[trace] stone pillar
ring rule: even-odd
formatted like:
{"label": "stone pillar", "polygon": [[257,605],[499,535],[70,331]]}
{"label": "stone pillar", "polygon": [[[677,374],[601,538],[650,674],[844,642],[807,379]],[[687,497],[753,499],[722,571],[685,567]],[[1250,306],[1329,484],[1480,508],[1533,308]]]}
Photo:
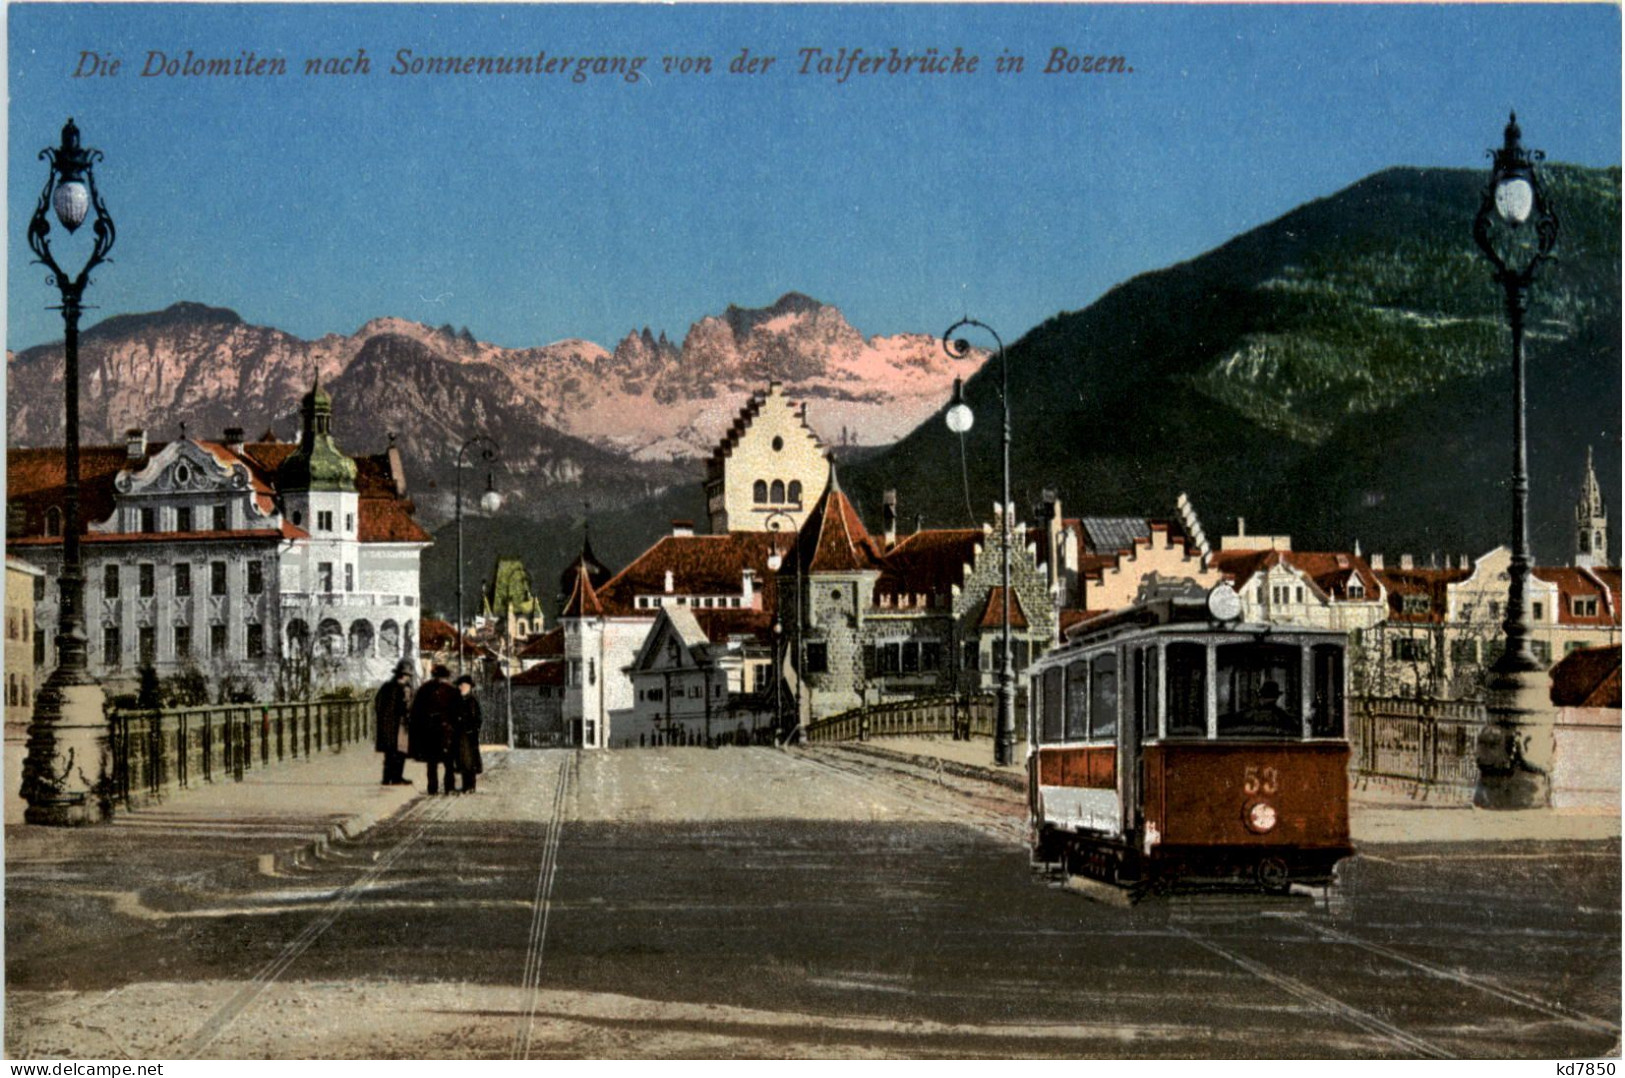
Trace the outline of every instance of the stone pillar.
{"label": "stone pillar", "polygon": [[27,823],[55,826],[76,826],[98,822],[104,817],[105,786],[110,774],[105,696],[102,686],[92,683],[63,683],[53,676],[40,691],[29,731],[21,792],[28,805],[24,816]]}

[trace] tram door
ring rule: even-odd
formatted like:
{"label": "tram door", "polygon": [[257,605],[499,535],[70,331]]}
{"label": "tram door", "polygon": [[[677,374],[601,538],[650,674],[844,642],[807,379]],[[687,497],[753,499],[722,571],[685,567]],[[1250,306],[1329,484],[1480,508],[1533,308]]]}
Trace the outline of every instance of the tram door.
{"label": "tram door", "polygon": [[1155,649],[1150,647],[1127,648],[1122,663],[1121,719],[1117,762],[1123,808],[1124,839],[1137,843],[1142,822],[1142,747],[1146,730],[1155,731],[1154,686]]}

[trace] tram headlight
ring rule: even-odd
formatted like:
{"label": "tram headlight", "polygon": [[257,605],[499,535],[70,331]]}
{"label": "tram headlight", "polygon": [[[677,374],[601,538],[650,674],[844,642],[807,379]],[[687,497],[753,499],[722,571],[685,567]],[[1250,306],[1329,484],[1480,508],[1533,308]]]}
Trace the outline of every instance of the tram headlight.
{"label": "tram headlight", "polygon": [[1278,820],[1276,809],[1266,801],[1259,800],[1249,803],[1244,810],[1244,821],[1248,829],[1258,834],[1267,834],[1276,827]]}

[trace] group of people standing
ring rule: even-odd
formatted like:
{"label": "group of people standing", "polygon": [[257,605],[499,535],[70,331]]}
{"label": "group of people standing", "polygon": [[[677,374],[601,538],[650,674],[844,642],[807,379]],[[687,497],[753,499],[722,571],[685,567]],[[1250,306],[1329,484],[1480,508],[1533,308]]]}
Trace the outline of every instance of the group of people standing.
{"label": "group of people standing", "polygon": [[475,792],[477,775],[484,771],[480,751],[481,707],[473,692],[473,679],[465,674],[452,683],[448,667],[437,663],[431,670],[431,680],[412,690],[413,663],[404,659],[396,668],[394,676],[379,689],[375,697],[375,749],[384,755],[382,785],[412,785],[403,772],[408,758],[427,764],[427,792],[432,795]]}

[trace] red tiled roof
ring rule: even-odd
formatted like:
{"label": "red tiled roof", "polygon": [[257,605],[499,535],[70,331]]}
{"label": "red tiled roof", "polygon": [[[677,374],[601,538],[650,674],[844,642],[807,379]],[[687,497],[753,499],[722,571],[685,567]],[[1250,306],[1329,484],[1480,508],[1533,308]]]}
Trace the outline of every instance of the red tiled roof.
{"label": "red tiled roof", "polygon": [[1584,648],[1570,652],[1551,670],[1551,702],[1560,707],[1621,708],[1621,646],[1615,645],[1610,647]]}
{"label": "red tiled roof", "polygon": [[556,627],[546,633],[531,639],[518,650],[518,656],[522,659],[544,659],[562,656],[564,652],[564,636],[562,627]]}
{"label": "red tiled roof", "polygon": [[772,627],[774,619],[773,613],[765,610],[688,608],[709,641],[722,644],[733,637],[746,636],[762,642],[770,642],[773,638]]}
{"label": "red tiled roof", "polygon": [[599,598],[584,564],[578,563],[573,589],[560,614],[562,618],[600,617],[604,615],[605,609]]}
{"label": "red tiled roof", "polygon": [[[1620,609],[1620,593],[1621,573],[1619,568],[1582,569],[1577,567],[1536,567],[1532,571],[1536,578],[1556,586],[1559,593],[1557,616],[1559,624],[1575,626],[1616,627],[1621,624]],[[1596,598],[1596,615],[1574,613],[1574,600],[1578,598]]]}
{"label": "red tiled roof", "polygon": [[532,686],[561,686],[566,684],[567,666],[562,660],[541,663],[517,674],[512,679],[512,684],[517,687]]}
{"label": "red tiled roof", "polygon": [[1375,599],[1381,590],[1378,575],[1361,556],[1345,552],[1282,551],[1275,550],[1231,550],[1212,552],[1208,564],[1227,576],[1234,587],[1240,590],[1255,574],[1279,565],[1289,566],[1311,580],[1321,593],[1339,601],[1348,600],[1350,582],[1357,581],[1363,589],[1367,599]]}
{"label": "red tiled roof", "polygon": [[1059,612],[1058,625],[1058,636],[1063,639],[1070,630],[1093,618],[1100,616],[1105,611],[1091,611],[1072,608],[1064,608]]}
{"label": "red tiled roof", "polygon": [[433,543],[432,537],[412,516],[413,506],[409,499],[364,496],[359,499],[358,541],[366,543]]}
{"label": "red tiled roof", "polygon": [[598,590],[598,597],[609,616],[653,613],[636,609],[637,596],[666,594],[666,572],[672,575],[672,595],[739,595],[742,590],[744,569],[754,570],[755,586],[762,595],[762,608],[773,611],[777,587],[775,574],[767,564],[776,547],[784,558],[782,572],[794,572],[789,557],[792,539],[766,532],[738,532],[719,535],[666,535]]}
{"label": "red tiled roof", "polygon": [[[1473,571],[1465,569],[1385,569],[1375,574],[1388,590],[1389,620],[1393,622],[1438,624],[1444,621],[1448,605],[1447,585],[1459,583],[1471,577]],[[1408,595],[1426,595],[1430,601],[1427,613],[1404,611],[1404,598]]]}
{"label": "red tiled roof", "polygon": [[[1004,601],[1005,589],[1001,586],[993,586],[989,591],[984,610],[978,625],[980,629],[1004,627]],[[1013,591],[1010,595],[1010,629],[1015,630],[1026,630],[1029,624],[1021,605],[1019,594]]]}
{"label": "red tiled roof", "polygon": [[883,568],[875,547],[857,512],[840,488],[835,466],[832,461],[826,489],[804,524],[798,536],[798,560],[807,573],[831,572],[877,571]]}
{"label": "red tiled roof", "polygon": [[940,529],[919,531],[904,537],[881,558],[884,566],[875,588],[875,598],[925,594],[932,595],[946,594],[963,580],[964,568],[974,560],[976,546],[988,538],[981,529]]}

